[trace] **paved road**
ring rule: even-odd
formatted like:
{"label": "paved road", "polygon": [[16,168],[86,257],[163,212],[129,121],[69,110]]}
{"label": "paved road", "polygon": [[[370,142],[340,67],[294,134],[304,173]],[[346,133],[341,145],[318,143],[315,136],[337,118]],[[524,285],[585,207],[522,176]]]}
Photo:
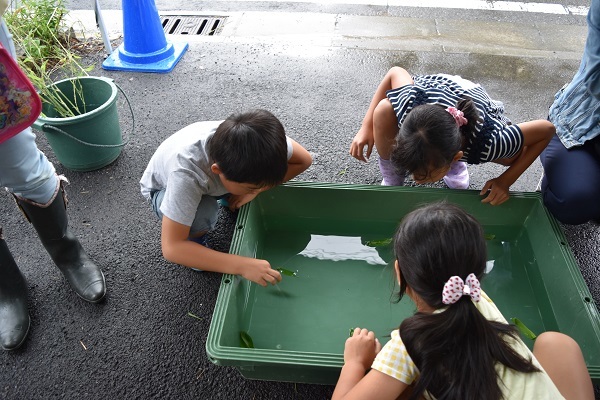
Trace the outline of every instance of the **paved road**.
{"label": "paved road", "polygon": [[[375,162],[361,164],[347,155],[349,144],[357,129],[374,89],[389,66],[401,65],[416,73],[437,72],[460,74],[484,85],[493,96],[505,102],[508,114],[514,121],[543,118],[556,90],[569,80],[576,69],[585,34],[584,17],[575,15],[408,9],[397,7],[382,15],[380,6],[336,6],[328,13],[325,5],[233,2],[186,2],[228,16],[228,22],[219,36],[187,38],[191,47],[171,73],[163,75],[101,71],[102,56],[88,58],[97,67],[92,74],[112,77],[131,100],[136,122],[131,140],[115,163],[98,171],[83,173],[70,172],[60,165],[42,134],[37,143],[72,182],[69,190],[71,226],[91,255],[103,266],[109,290],[106,301],[98,305],[83,304],[67,286],[9,196],[0,196],[0,213],[7,241],[29,282],[32,325],[29,339],[21,350],[0,354],[0,398],[14,399],[81,398],[322,399],[330,397],[333,387],[244,380],[235,369],[214,366],[206,357],[204,346],[220,279],[218,274],[196,273],[162,260],[159,242],[160,228],[138,191],[138,179],[159,143],[178,129],[196,120],[219,120],[234,112],[260,106],[271,110],[283,121],[289,135],[303,144],[314,156],[314,164],[298,179],[316,181],[377,184],[381,179]],[[599,225],[589,224],[577,227],[563,226],[596,304],[600,301]],[[212,246],[227,252],[236,215],[223,209],[218,230],[211,235]],[[542,170],[537,162],[512,188],[521,191],[534,191]],[[471,168],[473,189],[480,188],[501,167],[487,165]],[[118,28],[118,4],[105,2],[111,32]],[[127,106],[120,103],[123,130],[128,133],[132,126]],[[187,316],[188,311],[200,316],[200,320]]]}

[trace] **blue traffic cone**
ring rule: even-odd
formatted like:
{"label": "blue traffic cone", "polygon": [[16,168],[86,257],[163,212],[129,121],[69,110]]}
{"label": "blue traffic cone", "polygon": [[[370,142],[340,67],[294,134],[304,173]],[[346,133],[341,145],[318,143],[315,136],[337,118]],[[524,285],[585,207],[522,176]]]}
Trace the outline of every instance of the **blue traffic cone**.
{"label": "blue traffic cone", "polygon": [[166,73],[172,70],[188,47],[188,42],[172,43],[167,41],[163,29],[154,0],[122,0],[124,42],[101,64],[105,70],[119,70],[139,72],[151,72]]}

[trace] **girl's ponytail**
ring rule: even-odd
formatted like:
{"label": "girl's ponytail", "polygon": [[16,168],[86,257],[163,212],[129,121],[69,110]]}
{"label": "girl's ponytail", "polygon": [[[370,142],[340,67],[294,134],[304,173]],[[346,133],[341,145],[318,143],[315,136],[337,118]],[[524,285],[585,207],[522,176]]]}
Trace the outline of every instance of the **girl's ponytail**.
{"label": "girl's ponytail", "polygon": [[479,112],[474,103],[472,99],[465,97],[458,101],[456,107],[459,110],[463,112],[464,116],[467,120],[467,124],[460,127],[460,130],[464,138],[465,137],[469,137],[476,129],[477,124],[480,122],[480,116]]}
{"label": "girl's ponytail", "polygon": [[445,311],[434,314],[419,313],[404,320],[400,326],[400,333],[407,350],[421,374],[415,385],[411,399],[418,399],[426,390],[438,399],[502,399],[502,391],[497,379],[495,363],[499,362],[519,372],[538,372],[537,368],[521,356],[509,345],[508,341],[515,340],[518,334],[513,326],[494,321],[488,321],[477,309],[468,296],[464,296],[458,302],[449,306]]}

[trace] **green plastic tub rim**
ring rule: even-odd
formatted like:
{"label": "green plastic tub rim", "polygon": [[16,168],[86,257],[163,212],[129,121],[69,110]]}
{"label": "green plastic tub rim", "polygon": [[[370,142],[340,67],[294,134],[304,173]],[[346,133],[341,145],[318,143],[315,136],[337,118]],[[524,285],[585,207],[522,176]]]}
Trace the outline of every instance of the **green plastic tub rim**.
{"label": "green plastic tub rim", "polygon": [[[269,365],[295,365],[321,367],[339,369],[344,365],[343,354],[333,353],[320,353],[301,351],[235,347],[226,347],[219,344],[232,294],[243,278],[233,275],[225,274],[222,278],[209,330],[206,346],[207,355],[212,362],[218,365],[239,367]],[[542,207],[544,213],[553,229],[560,244],[560,251],[563,255],[568,272],[581,296],[584,311],[592,322],[591,328],[596,338],[600,340],[600,315],[573,255],[560,225],[546,209]],[[407,192],[438,196],[440,201],[445,196],[440,196],[444,190],[451,190],[452,196],[465,196],[472,201],[480,202],[479,191],[448,189],[404,187],[387,187],[368,185],[293,181],[286,183],[281,187],[297,188],[352,190],[358,192],[372,191],[387,192]],[[239,212],[230,250],[231,254],[238,254],[244,233],[240,221],[246,221],[252,202],[243,206]],[[505,204],[523,199],[530,200],[543,204],[541,194],[536,192],[511,192],[511,200]],[[600,365],[589,365],[588,370],[595,384],[600,382]],[[495,208],[486,204],[492,214]],[[268,197],[269,191],[260,194]],[[508,320],[512,315],[504,315]],[[495,207],[508,207],[506,204]],[[529,224],[536,221],[524,221]]]}

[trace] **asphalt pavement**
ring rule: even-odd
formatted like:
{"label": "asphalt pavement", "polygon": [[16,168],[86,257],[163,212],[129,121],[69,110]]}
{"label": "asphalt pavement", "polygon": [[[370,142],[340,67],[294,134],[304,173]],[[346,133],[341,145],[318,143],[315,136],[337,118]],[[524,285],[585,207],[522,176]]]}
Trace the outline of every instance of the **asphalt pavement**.
{"label": "asphalt pavement", "polygon": [[[443,10],[419,11],[413,15],[400,8],[391,13],[361,12],[367,8],[292,10],[272,5],[259,8],[253,3],[225,7],[194,9],[196,15],[218,15],[228,17],[216,36],[168,35],[168,41],[187,40],[190,47],[174,70],[166,74],[103,71],[103,51],[84,58],[96,68],[89,74],[112,77],[130,101],[136,126],[123,96],[118,100],[122,130],[129,141],[115,163],[94,172],[72,172],[62,166],[42,133],[38,134],[38,145],[72,183],[68,186],[70,226],[105,273],[108,289],[105,301],[94,305],[81,301],[67,285],[9,195],[0,196],[0,220],[8,244],[29,283],[32,325],[27,342],[17,351],[0,353],[0,399],[98,398],[225,399],[325,399],[331,396],[333,386],[245,380],[235,368],[215,366],[206,358],[205,343],[221,277],[214,273],[198,273],[163,260],[160,248],[160,226],[139,191],[139,179],[156,147],[173,132],[195,121],[225,119],[229,114],[253,108],[267,108],[282,120],[288,134],[311,152],[315,162],[298,180],[378,185],[381,179],[374,154],[367,164],[352,159],[347,152],[378,82],[390,67],[397,64],[414,73],[453,73],[482,84],[493,97],[504,102],[509,117],[515,122],[545,117],[555,92],[572,77],[578,66],[586,31],[583,15],[518,14]],[[590,223],[578,226],[562,226],[596,305],[600,300],[600,225]],[[217,231],[210,233],[210,246],[223,252],[228,250],[237,214],[221,209]],[[470,166],[472,190],[480,189],[487,180],[503,171],[501,166]],[[538,160],[511,189],[518,191],[535,191],[542,171]],[[104,14],[114,44],[120,42],[120,11],[106,10]],[[80,9],[77,15],[88,28],[93,25],[93,13]]]}

